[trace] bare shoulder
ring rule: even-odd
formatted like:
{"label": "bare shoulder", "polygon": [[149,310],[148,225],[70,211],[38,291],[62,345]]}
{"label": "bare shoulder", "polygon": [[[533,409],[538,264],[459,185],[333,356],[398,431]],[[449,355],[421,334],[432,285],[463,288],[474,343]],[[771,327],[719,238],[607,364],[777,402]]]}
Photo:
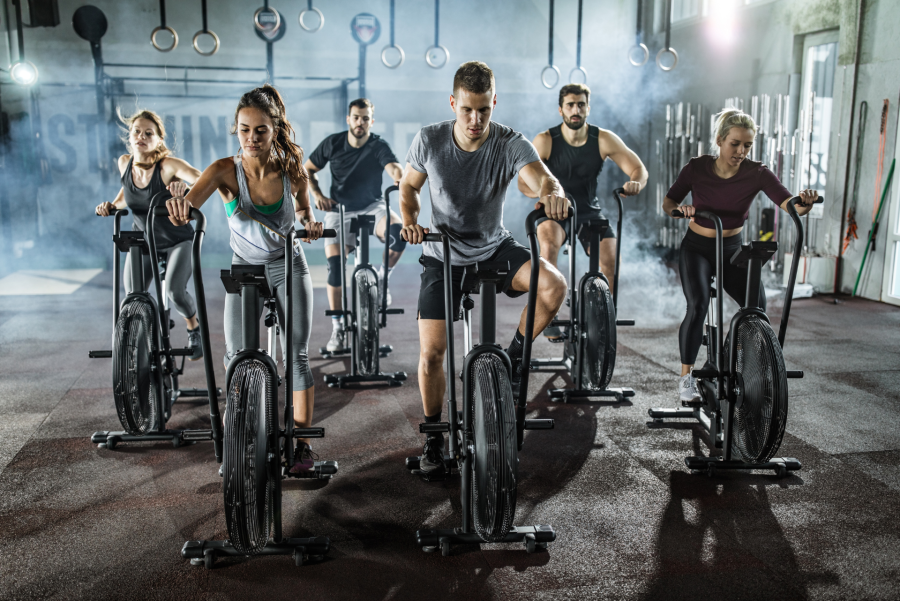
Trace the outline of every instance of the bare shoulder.
{"label": "bare shoulder", "polygon": [[620,137],[612,131],[600,128],[598,128],[598,139],[600,152],[602,157],[605,158],[610,155],[628,149]]}
{"label": "bare shoulder", "polygon": [[548,129],[535,136],[533,143],[539,154],[542,160],[548,159],[551,153],[552,145],[552,138]]}
{"label": "bare shoulder", "polygon": [[131,155],[127,154],[122,154],[118,159],[117,163],[120,174],[123,174],[128,164],[131,159]]}
{"label": "bare shoulder", "polygon": [[160,164],[163,170],[167,171],[176,172],[185,168],[189,169],[193,167],[186,160],[173,156],[167,156],[160,161]]}
{"label": "bare shoulder", "polygon": [[292,194],[295,196],[302,192],[304,193],[308,190],[309,173],[305,166],[301,166],[301,173],[299,177],[291,176],[291,186]]}

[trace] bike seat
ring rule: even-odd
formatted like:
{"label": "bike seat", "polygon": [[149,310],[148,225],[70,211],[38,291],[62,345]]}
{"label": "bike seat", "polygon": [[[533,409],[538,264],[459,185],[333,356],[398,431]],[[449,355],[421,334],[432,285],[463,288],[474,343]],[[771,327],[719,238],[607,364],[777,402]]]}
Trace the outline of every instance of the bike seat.
{"label": "bike seat", "polygon": [[262,265],[241,265],[233,264],[230,270],[221,270],[221,278],[227,292],[234,294],[241,294],[242,287],[246,285],[255,285],[259,287],[259,293],[262,298],[269,298],[273,296],[265,276],[265,267]]}
{"label": "bike seat", "polygon": [[777,242],[771,241],[753,241],[748,244],[742,246],[731,258],[731,263],[736,266],[743,267],[752,259],[759,259],[764,266],[776,251],[777,252],[778,246]]}
{"label": "bike seat", "polygon": [[495,261],[483,261],[472,265],[464,267],[461,288],[463,292],[471,294],[478,293],[481,281],[494,281],[499,283],[505,280],[510,270],[510,266],[509,262]]}
{"label": "bike seat", "polygon": [[358,229],[365,227],[371,234],[374,230],[375,222],[375,216],[373,215],[363,214],[356,217],[357,227],[353,233],[358,233]]}
{"label": "bike seat", "polygon": [[586,222],[581,225],[577,234],[580,235],[581,231],[587,228],[587,231],[596,234],[603,234],[609,227],[609,221],[605,218],[595,218]]}

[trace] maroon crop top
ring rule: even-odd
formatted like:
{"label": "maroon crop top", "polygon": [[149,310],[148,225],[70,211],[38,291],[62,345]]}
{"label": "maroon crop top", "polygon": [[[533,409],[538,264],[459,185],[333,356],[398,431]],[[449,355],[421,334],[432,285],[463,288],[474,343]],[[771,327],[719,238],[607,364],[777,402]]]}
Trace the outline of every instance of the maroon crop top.
{"label": "maroon crop top", "polygon": [[[667,197],[680,204],[689,192],[692,194],[692,203],[697,211],[709,211],[719,215],[724,230],[740,228],[748,217],[750,207],[757,194],[761,191],[774,203],[778,206],[792,195],[763,163],[746,159],[742,161],[737,174],[727,179],[720,178],[714,171],[715,157],[708,155],[692,158],[681,171],[677,179],[667,192]],[[700,226],[712,229],[715,227],[712,221],[698,217],[694,220]]]}

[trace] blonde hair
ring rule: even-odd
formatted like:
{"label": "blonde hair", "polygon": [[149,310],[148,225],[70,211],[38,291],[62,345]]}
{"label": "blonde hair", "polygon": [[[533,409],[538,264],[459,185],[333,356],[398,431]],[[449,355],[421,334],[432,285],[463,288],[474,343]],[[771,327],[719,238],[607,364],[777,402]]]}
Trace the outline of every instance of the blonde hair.
{"label": "blonde hair", "polygon": [[754,136],[757,134],[757,126],[751,116],[738,109],[724,109],[715,116],[715,124],[713,129],[710,149],[713,154],[718,156],[719,152],[719,143],[725,140],[729,131],[733,128],[737,127],[747,129],[753,132]]}
{"label": "blonde hair", "polygon": [[124,126],[123,130],[124,134],[122,139],[129,151],[133,156],[134,152],[130,145],[130,141],[129,134],[134,122],[139,119],[145,119],[151,121],[156,127],[160,140],[158,147],[149,153],[149,161],[144,163],[133,163],[138,167],[145,169],[151,168],[165,158],[171,155],[171,150],[166,146],[165,141],[166,134],[163,119],[153,111],[144,109],[138,111],[130,116],[124,116],[119,108],[117,108],[117,116]]}

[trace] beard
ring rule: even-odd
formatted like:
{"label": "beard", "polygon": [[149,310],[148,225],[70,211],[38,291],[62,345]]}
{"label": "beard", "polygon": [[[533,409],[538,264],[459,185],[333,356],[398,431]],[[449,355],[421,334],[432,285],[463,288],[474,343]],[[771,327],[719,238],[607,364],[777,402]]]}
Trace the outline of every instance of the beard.
{"label": "beard", "polygon": [[576,130],[580,129],[586,123],[586,119],[581,119],[575,123],[569,118],[564,117],[564,123],[569,129]]}
{"label": "beard", "polygon": [[[366,133],[364,129],[358,128],[351,128],[350,131],[351,135],[358,139],[365,137]],[[357,133],[360,132],[362,133]]]}

